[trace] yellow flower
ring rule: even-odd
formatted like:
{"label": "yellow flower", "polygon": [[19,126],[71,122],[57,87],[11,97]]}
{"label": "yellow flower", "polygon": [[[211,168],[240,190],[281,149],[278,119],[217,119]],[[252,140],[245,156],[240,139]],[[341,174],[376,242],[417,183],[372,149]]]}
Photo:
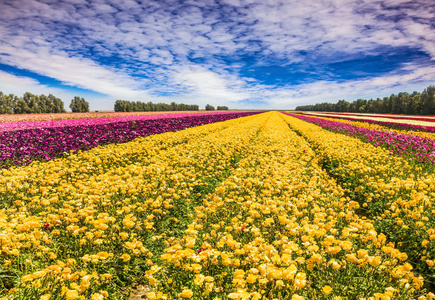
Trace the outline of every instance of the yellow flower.
{"label": "yellow flower", "polygon": [[367,252],[368,254],[367,250],[363,249],[361,249],[357,251],[358,258],[360,259],[364,258],[368,255]]}
{"label": "yellow flower", "polygon": [[77,291],[73,290],[68,290],[65,295],[66,299],[68,300],[72,300],[78,298],[79,295]]}
{"label": "yellow flower", "polygon": [[381,257],[377,256],[373,257],[369,257],[369,261],[370,265],[374,266],[375,267],[379,265],[380,265],[381,259]]}
{"label": "yellow flower", "polygon": [[329,247],[325,250],[328,252],[334,254],[336,254],[342,250],[340,246],[332,246],[334,247]]}
{"label": "yellow flower", "polygon": [[91,300],[103,300],[104,298],[105,297],[101,294],[99,293],[95,293],[91,295]]}
{"label": "yellow flower", "polygon": [[129,261],[131,258],[132,257],[128,254],[122,254],[120,258],[125,262]]}
{"label": "yellow flower", "polygon": [[323,287],[322,290],[325,294],[330,294],[332,291],[333,289],[329,286],[327,285]]}
{"label": "yellow flower", "polygon": [[204,275],[200,274],[199,274],[195,276],[194,281],[196,285],[201,286],[203,284],[205,277]]}
{"label": "yellow flower", "polygon": [[90,256],[87,254],[83,256],[82,259],[83,262],[86,263],[92,260]]}
{"label": "yellow flower", "polygon": [[200,273],[202,267],[200,266],[202,265],[196,264],[192,264],[192,269],[194,272],[195,273]]}
{"label": "yellow flower", "polygon": [[109,295],[109,293],[107,291],[103,290],[99,292],[99,293],[105,297],[108,297]]}
{"label": "yellow flower", "polygon": [[[100,277],[101,279],[106,280],[112,278],[112,275],[108,273],[104,273],[106,274],[102,274]],[[101,294],[103,291],[100,291]]]}
{"label": "yellow flower", "polygon": [[45,294],[41,296],[40,299],[41,300],[46,300],[50,299],[51,295],[52,294]]}
{"label": "yellow flower", "polygon": [[336,270],[340,269],[341,267],[342,266],[338,263],[336,262],[338,261],[332,260],[334,261],[330,261],[330,265],[331,264],[333,269]]}
{"label": "yellow flower", "polygon": [[195,238],[191,237],[187,237],[189,238],[186,238],[186,247],[191,248],[193,248],[195,246],[195,242],[196,242]]}
{"label": "yellow flower", "polygon": [[256,282],[257,278],[257,276],[253,274],[249,274],[246,279],[246,282],[251,283],[251,284]]}
{"label": "yellow flower", "polygon": [[104,260],[108,258],[109,257],[114,256],[110,254],[112,253],[105,252],[105,251],[103,252],[99,252],[97,255],[99,259]]}
{"label": "yellow flower", "polygon": [[296,276],[294,283],[294,287],[298,289],[303,288],[306,284],[306,274],[304,273],[297,273]]}
{"label": "yellow flower", "polygon": [[157,298],[157,297],[155,293],[156,292],[150,292],[146,294],[147,299],[152,300],[158,299]]}
{"label": "yellow flower", "polygon": [[180,297],[187,298],[191,298],[193,296],[193,292],[189,289],[184,289],[180,295],[182,296]]}

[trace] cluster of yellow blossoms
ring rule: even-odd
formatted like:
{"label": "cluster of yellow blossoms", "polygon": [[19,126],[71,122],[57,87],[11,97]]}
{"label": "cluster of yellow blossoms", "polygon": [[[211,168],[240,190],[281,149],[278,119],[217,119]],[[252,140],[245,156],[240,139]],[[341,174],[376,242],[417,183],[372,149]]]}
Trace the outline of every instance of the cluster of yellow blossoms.
{"label": "cluster of yellow blossoms", "polygon": [[236,168],[213,193],[207,194],[202,204],[195,207],[196,217],[181,238],[169,239],[165,254],[161,255],[162,265],[166,270],[162,275],[165,279],[149,285],[164,294],[159,294],[153,291],[148,294],[148,299],[164,299],[177,297],[203,299],[407,299],[417,294],[422,285],[422,278],[413,274],[411,265],[406,262],[408,256],[386,242],[386,237],[376,232],[371,221],[357,216],[358,203],[343,197],[343,190],[319,166],[315,155],[306,142],[288,127],[281,114],[271,113],[270,118],[250,144]]}
{"label": "cluster of yellow blossoms", "polygon": [[414,273],[407,254],[397,248],[375,229],[373,220],[358,216],[359,204],[351,199],[344,189],[322,169],[320,164],[324,158],[310,148],[310,143],[289,128],[289,124],[303,134],[302,126],[324,135],[331,134],[315,126],[275,112],[262,114],[134,140],[128,143],[104,146],[63,158],[0,171],[0,291],[2,299],[93,299],[128,299],[128,286],[135,282],[146,286],[148,299],[360,299],[433,299],[434,295],[423,291],[423,277]]}
{"label": "cluster of yellow blossoms", "polygon": [[[338,122],[355,126],[362,128],[367,128],[373,130],[384,131],[388,131],[395,132],[399,134],[405,134],[419,136],[424,138],[435,139],[435,134],[431,132],[427,132],[407,129],[396,129],[391,127],[385,126],[378,124],[361,121],[346,119],[340,119],[331,117],[323,116],[310,115],[310,117],[314,117],[316,118],[323,119],[331,121]],[[394,119],[392,121],[394,124]]]}
{"label": "cluster of yellow blossoms", "polygon": [[330,132],[319,127],[290,117],[285,117],[290,127],[306,138],[313,148],[324,166],[333,176],[339,180],[351,197],[362,205],[360,212],[366,214],[375,220],[374,226],[377,230],[386,234],[388,239],[396,243],[396,246],[409,256],[419,273],[423,274],[433,289],[435,285],[435,204],[433,200],[435,193],[435,173],[428,171],[424,171],[421,166],[410,164],[405,158],[390,155],[388,151],[348,136]]}
{"label": "cluster of yellow blossoms", "polygon": [[[67,157],[43,163],[35,162],[29,166],[0,171],[0,233],[1,255],[5,276],[2,283],[11,298],[34,299],[51,294],[51,299],[59,299],[63,296],[73,300],[78,292],[78,297],[88,298],[102,290],[114,293],[113,299],[123,297],[118,288],[120,283],[132,281],[153,266],[153,254],[164,248],[163,237],[176,236],[183,232],[186,223],[195,213],[193,209],[201,191],[206,190],[227,171],[237,157],[237,152],[244,148],[266,117],[243,118],[182,131],[143,138],[125,144],[109,145]],[[82,280],[90,283],[83,289]],[[73,263],[66,263],[73,258]]]}

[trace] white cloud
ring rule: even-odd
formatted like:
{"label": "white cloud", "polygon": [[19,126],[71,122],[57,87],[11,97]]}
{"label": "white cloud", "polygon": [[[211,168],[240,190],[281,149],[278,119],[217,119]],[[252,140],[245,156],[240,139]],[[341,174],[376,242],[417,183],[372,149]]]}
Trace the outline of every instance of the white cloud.
{"label": "white cloud", "polygon": [[7,86],[22,87],[32,87],[39,86],[39,82],[38,81],[31,78],[19,76],[15,76],[6,72],[2,71],[0,71],[0,81],[3,87]]}
{"label": "white cloud", "polygon": [[387,75],[369,79],[353,80],[341,83],[330,81],[317,81],[313,83],[299,85],[291,88],[277,89],[266,94],[269,99],[268,104],[275,109],[281,109],[294,108],[298,105],[303,105],[327,102],[335,103],[340,99],[345,99],[348,101],[353,101],[360,98],[364,99],[388,96],[394,93],[403,92],[411,93],[414,91],[422,92],[424,88],[433,83],[433,78],[435,78],[435,67],[416,68],[409,66],[407,74],[397,75]]}
{"label": "white cloud", "polygon": [[18,76],[13,75],[0,70],[0,91],[6,94],[14,94],[20,97],[26,92],[30,92],[38,95],[43,94],[47,95],[52,94],[60,98],[64,101],[65,105],[65,109],[68,109],[69,102],[73,97],[78,95],[71,92],[67,91],[63,89],[53,88],[46,85],[40,84],[38,81],[28,77]]}
{"label": "white cloud", "polygon": [[[311,67],[328,75],[321,65],[365,55],[389,54],[384,50],[402,47],[423,51],[435,60],[435,37],[432,0],[407,1],[403,0],[364,0],[360,1],[346,0],[304,1],[295,0],[181,1],[90,0],[26,0],[21,2],[5,0],[0,3],[0,11],[4,12],[0,21],[0,62],[56,79],[69,85],[107,94],[107,102],[120,98],[132,100],[171,101],[205,104],[214,101],[234,107],[245,105],[243,101],[249,99],[263,99],[273,108],[280,108],[304,101],[323,101],[320,97],[334,99],[355,95],[387,91],[393,85],[396,92],[415,86],[422,86],[434,78],[433,67],[412,61],[380,77],[339,82],[325,80],[294,86],[262,85],[258,80],[238,73],[244,64],[243,56],[251,57],[253,66],[286,65],[297,62],[304,73]],[[183,91],[172,97],[151,96],[172,91]],[[36,81],[26,85],[27,79],[21,78],[24,86],[40,86]]]}
{"label": "white cloud", "polygon": [[239,80],[228,74],[218,74],[205,68],[197,67],[192,67],[190,68],[180,69],[174,72],[173,79],[176,84],[179,84],[188,88],[189,92],[187,96],[181,96],[182,99],[189,98],[191,103],[193,98],[198,105],[204,106],[207,104],[217,103],[217,105],[223,105],[234,104],[234,102],[240,101],[250,97],[250,93],[244,90],[243,81]]}
{"label": "white cloud", "polygon": [[118,74],[113,71],[98,65],[94,62],[88,59],[73,57],[68,57],[64,55],[50,52],[50,50],[40,47],[33,51],[22,49],[18,49],[15,47],[7,46],[2,48],[2,52],[0,55],[0,62],[11,65],[18,68],[29,70],[42,75],[56,79],[65,83],[65,84],[91,90],[101,93],[121,97],[135,96],[141,85],[125,74]]}

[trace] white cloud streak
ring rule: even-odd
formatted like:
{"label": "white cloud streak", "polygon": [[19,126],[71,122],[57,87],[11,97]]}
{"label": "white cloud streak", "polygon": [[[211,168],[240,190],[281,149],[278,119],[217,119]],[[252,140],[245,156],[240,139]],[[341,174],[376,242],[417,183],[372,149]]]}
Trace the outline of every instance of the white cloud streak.
{"label": "white cloud streak", "polygon": [[[435,10],[431,0],[406,1],[402,0],[361,0],[284,1],[280,0],[263,1],[257,0],[158,1],[70,0],[25,0],[21,1],[5,0],[0,3],[0,11],[4,12],[0,21],[0,63],[27,70],[58,80],[66,84],[108,95],[107,99],[118,99],[185,102],[203,105],[210,102],[220,105],[228,104],[232,107],[243,107],[248,99],[258,99],[266,103],[264,108],[291,108],[298,104],[319,102],[325,97],[332,101],[359,93],[368,95],[367,91],[383,93],[394,87],[396,92],[432,83],[434,63],[411,61],[398,65],[395,70],[377,77],[321,80],[297,85],[266,83],[240,72],[245,64],[243,57],[253,57],[252,67],[274,65],[287,66],[297,63],[301,71],[317,70],[327,77],[329,73],[322,68],[325,64],[343,61],[357,57],[383,55],[392,49],[406,48],[425,53],[433,61],[435,57],[435,34],[433,17]],[[22,77],[11,77],[17,86],[25,81]],[[164,91],[175,91],[174,96],[156,96]],[[0,88],[5,89],[12,84],[1,81]]]}
{"label": "white cloud streak", "polygon": [[26,77],[20,76],[16,76],[0,70],[0,86],[2,91],[8,94],[12,93],[18,96],[22,96],[26,92],[30,91],[34,94],[38,95],[43,94],[47,95],[52,94],[56,95],[56,97],[60,97],[64,101],[65,107],[68,110],[69,101],[76,95],[74,93],[61,89],[53,88],[46,85],[41,84],[36,80]]}

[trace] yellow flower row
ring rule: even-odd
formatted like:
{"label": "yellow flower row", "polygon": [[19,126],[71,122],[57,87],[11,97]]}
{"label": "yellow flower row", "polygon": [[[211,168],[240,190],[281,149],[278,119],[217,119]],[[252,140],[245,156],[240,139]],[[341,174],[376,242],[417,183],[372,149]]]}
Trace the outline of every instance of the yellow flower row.
{"label": "yellow flower row", "polygon": [[168,133],[137,139],[129,143],[99,147],[90,151],[44,163],[37,162],[25,167],[2,170],[0,175],[0,228],[1,262],[4,267],[4,272],[11,275],[4,285],[11,299],[86,299],[99,299],[109,293],[113,299],[121,298],[120,282],[130,282],[145,272],[150,275],[160,270],[152,265],[156,255],[164,246],[164,240],[168,236],[176,236],[183,232],[185,223],[194,215],[194,201],[200,201],[202,191],[213,191],[215,181],[225,177],[242,151],[267,119],[267,115],[258,115],[194,128],[174,133]]}
{"label": "yellow flower row", "polygon": [[435,205],[433,198],[435,194],[435,177],[433,173],[423,172],[420,167],[410,165],[406,159],[390,155],[386,150],[363,142],[355,138],[327,131],[315,125],[287,116],[284,118],[291,128],[299,132],[311,145],[315,149],[325,168],[342,183],[348,194],[357,200],[363,207],[364,213],[372,217],[375,221],[374,225],[380,232],[384,232],[389,238],[397,244],[398,248],[407,253],[417,267],[418,272],[425,274],[429,282],[433,282],[435,278]]}
{"label": "yellow flower row", "polygon": [[[167,238],[167,247],[161,257],[161,271],[147,277],[150,290],[147,299],[173,299],[182,298],[205,299],[409,299],[420,294],[423,278],[414,274],[405,254],[386,241],[386,236],[375,231],[372,220],[358,217],[355,211],[359,208],[358,203],[344,196],[344,190],[321,168],[314,152],[306,141],[288,128],[283,115],[275,113],[266,113],[271,117],[247,147],[238,165],[214,192],[207,194],[204,200],[195,208],[196,216],[181,238]],[[434,298],[433,294],[421,295],[420,299]]]}
{"label": "yellow flower row", "polygon": [[[2,273],[0,297],[4,299],[120,299],[126,296],[121,286],[135,282],[145,281],[149,299],[336,299],[430,299],[435,297],[422,291],[423,277],[414,273],[407,254],[399,250],[374,228],[374,221],[357,216],[359,204],[348,197],[345,190],[320,167],[324,155],[319,159],[308,143],[286,125],[293,118],[272,112],[139,139],[124,144],[108,145],[60,159],[0,171],[0,238]],[[312,126],[302,121],[301,126]]]}

